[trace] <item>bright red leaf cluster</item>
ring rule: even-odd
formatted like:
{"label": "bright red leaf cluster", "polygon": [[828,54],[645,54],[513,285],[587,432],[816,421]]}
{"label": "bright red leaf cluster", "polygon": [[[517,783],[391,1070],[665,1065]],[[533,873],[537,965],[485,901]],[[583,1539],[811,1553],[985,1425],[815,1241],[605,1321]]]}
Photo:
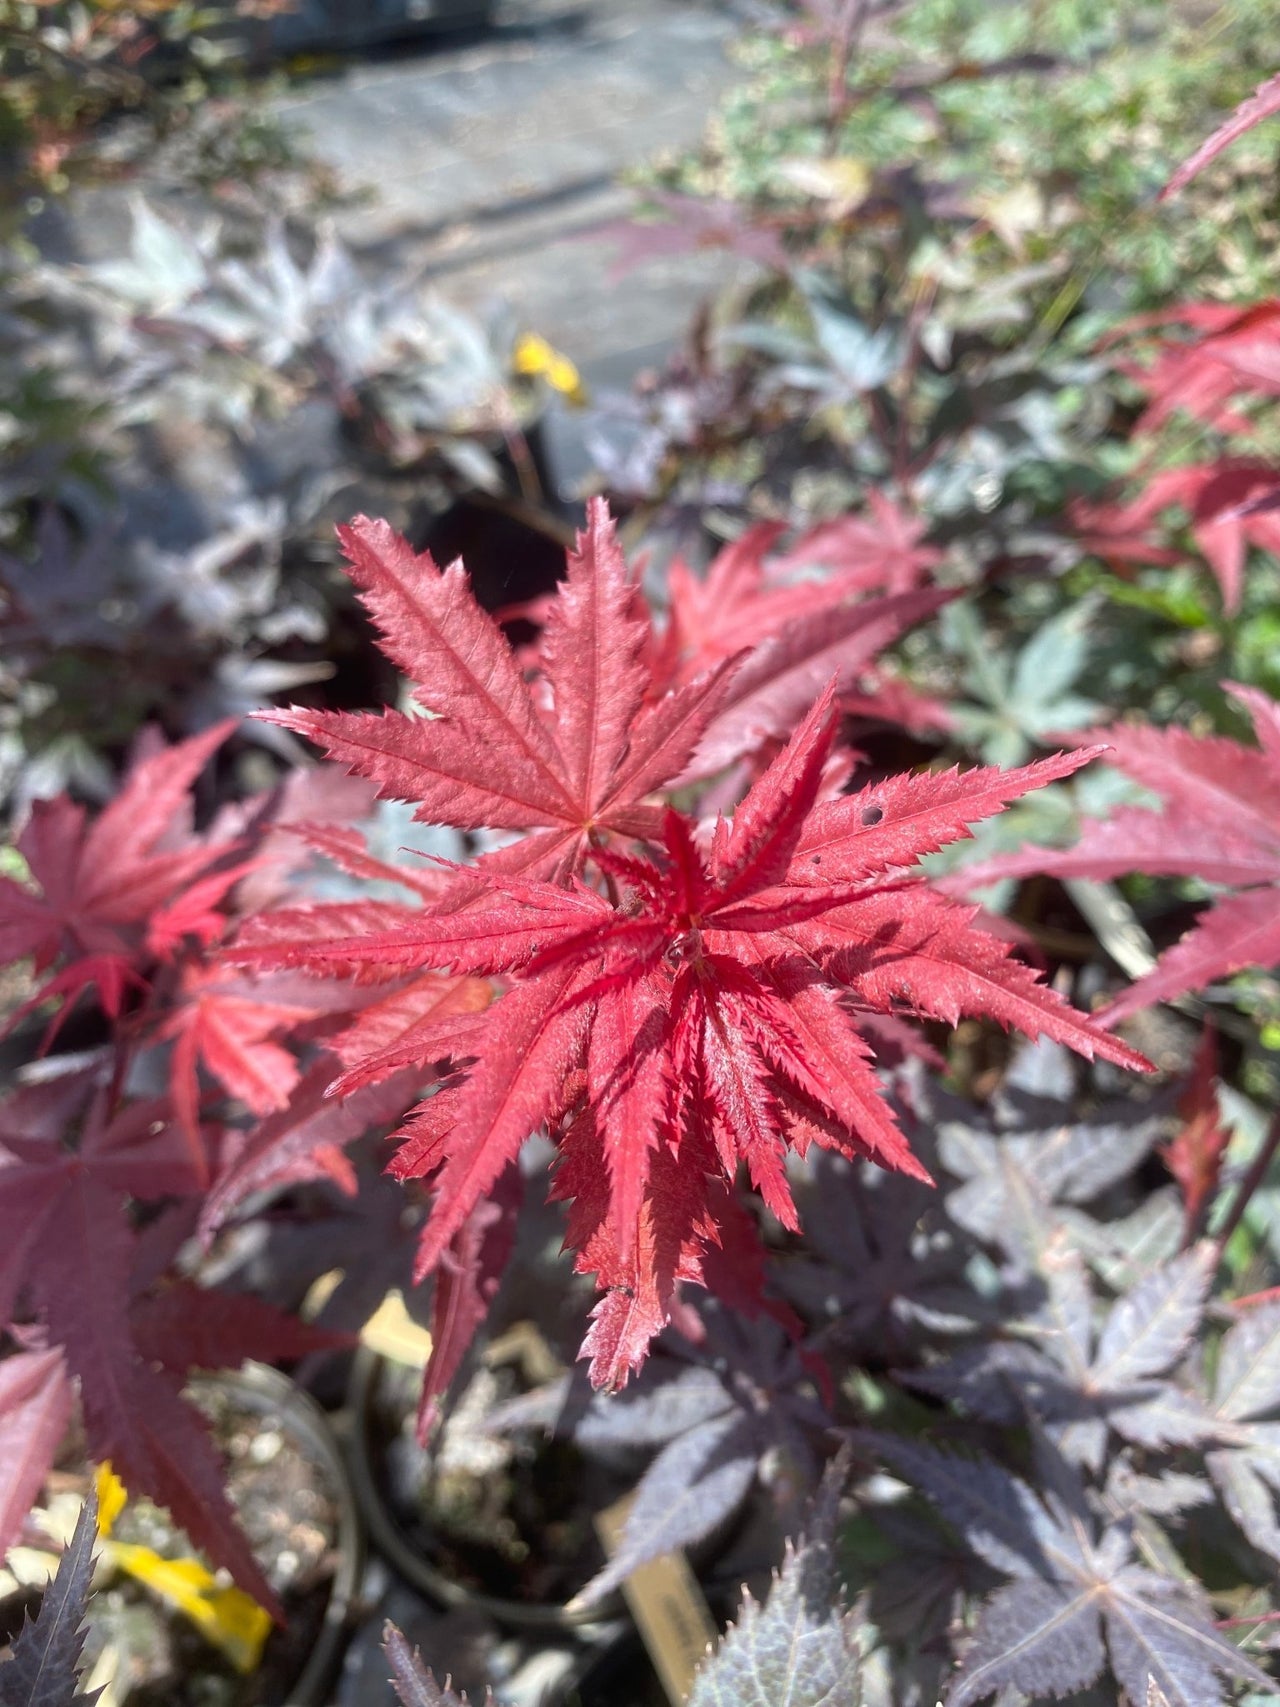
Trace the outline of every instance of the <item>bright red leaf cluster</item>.
{"label": "bright red leaf cluster", "polygon": [[[1117,334],[1138,340],[1137,351],[1119,366],[1150,399],[1134,430],[1150,446],[1147,460],[1134,479],[1134,496],[1102,502],[1075,501],[1069,517],[1081,546],[1123,573],[1135,565],[1171,565],[1184,559],[1169,512],[1184,516],[1193,542],[1218,581],[1227,613],[1240,608],[1248,548],[1280,553],[1280,469],[1258,454],[1253,411],[1280,394],[1280,298],[1242,308],[1212,303],[1191,304],[1130,323]],[[1179,413],[1190,415],[1222,439],[1212,457],[1152,472],[1148,465],[1160,442],[1153,437]]]}
{"label": "bright red leaf cluster", "polygon": [[[871,1068],[871,1044],[899,1015],[954,1022],[971,1013],[1139,1068],[1142,1059],[1076,1014],[960,907],[911,873],[917,858],[967,834],[966,826],[1091,757],[1073,753],[1008,773],[989,770],[900,777],[842,796],[849,761],[836,753],[838,687],[867,660],[868,626],[901,627],[905,594],[865,600],[841,577],[772,594],[760,585],[761,536],[713,569],[712,582],[741,578],[750,591],[717,620],[677,576],[669,628],[656,632],[627,572],[604,505],[596,503],[547,616],[531,680],[523,679],[499,627],[476,606],[459,568],[441,570],[377,523],[359,521],[344,534],[354,577],[395,661],[413,677],[422,716],[289,713],[279,717],[395,796],[419,801],[419,818],[524,830],[525,838],[445,873],[415,911],[389,925],[384,909],[290,910],[254,920],[239,937],[233,958],[251,967],[402,976],[418,969],[502,980],[503,994],[485,1011],[450,1014],[349,1065],[339,1095],[404,1068],[452,1058],[456,1076],[414,1109],[394,1171],[433,1179],[435,1204],[423,1238],[419,1272],[435,1271],[531,1132],[544,1123],[561,1141],[555,1196],[572,1200],[568,1241],[604,1293],[585,1346],[597,1384],[621,1385],[669,1317],[679,1281],[732,1285],[747,1299],[758,1286],[733,1259],[744,1247],[734,1186],[740,1165],[781,1224],[797,1225],[783,1169],[787,1151],[816,1143],[920,1174]],[[725,721],[763,695],[793,733],[728,818],[706,824],[660,804],[662,786],[745,755],[775,732],[768,719]],[[797,721],[794,697],[818,668],[828,683]],[[785,616],[753,633],[750,612],[773,596]],[[742,649],[730,652],[723,624],[737,620]]]}

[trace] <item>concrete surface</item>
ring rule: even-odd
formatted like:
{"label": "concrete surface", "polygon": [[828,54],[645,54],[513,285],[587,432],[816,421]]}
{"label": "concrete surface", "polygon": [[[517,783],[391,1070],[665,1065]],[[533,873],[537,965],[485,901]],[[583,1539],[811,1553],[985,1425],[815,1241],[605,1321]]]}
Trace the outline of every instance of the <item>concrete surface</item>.
{"label": "concrete surface", "polygon": [[464,304],[501,296],[530,324],[573,355],[590,379],[623,380],[682,333],[701,294],[732,273],[734,263],[711,251],[656,262],[620,281],[610,280],[611,245],[589,235],[592,226],[625,213],[633,198],[616,180],[622,171],[697,142],[720,92],[734,75],[724,50],[735,29],[729,6],[695,0],[508,0],[484,36],[349,65],[337,75],[297,86],[275,104],[281,119],[306,131],[311,149],[335,168],[347,185],[368,184],[377,200],[338,218],[341,234],[370,261],[391,250],[423,264],[445,294]]}

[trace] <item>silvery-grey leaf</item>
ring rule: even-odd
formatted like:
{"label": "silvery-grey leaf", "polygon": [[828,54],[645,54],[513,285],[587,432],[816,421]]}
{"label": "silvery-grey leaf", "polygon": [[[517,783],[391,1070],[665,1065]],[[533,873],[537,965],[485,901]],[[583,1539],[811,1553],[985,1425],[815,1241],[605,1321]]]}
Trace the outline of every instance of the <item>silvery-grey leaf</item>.
{"label": "silvery-grey leaf", "polygon": [[737,1510],[755,1479],[760,1444],[749,1420],[733,1412],[706,1421],[676,1438],[656,1458],[642,1477],[616,1553],[575,1598],[575,1606],[589,1606],[623,1582],[640,1563],[688,1546],[710,1534]]}
{"label": "silvery-grey leaf", "polygon": [[1227,1511],[1243,1533],[1260,1551],[1272,1559],[1280,1562],[1280,1524],[1277,1520],[1275,1492],[1245,1451],[1220,1450],[1208,1453],[1205,1463]]}
{"label": "silvery-grey leaf", "polygon": [[1044,1347],[1064,1369],[1080,1380],[1089,1366],[1093,1332],[1093,1295],[1084,1261],[1062,1233],[1058,1232],[1050,1239],[1040,1257],[1038,1273],[1046,1289],[1045,1303],[1033,1320],[1042,1335]]}
{"label": "silvery-grey leaf", "polygon": [[1015,1582],[996,1592],[983,1606],[971,1644],[964,1653],[960,1674],[947,1699],[948,1707],[965,1707],[1010,1684],[1033,1697],[1064,1695],[1089,1685],[1097,1678],[1105,1663],[1100,1614],[1096,1600],[1053,1583],[1033,1579]]}
{"label": "silvery-grey leaf", "polygon": [[10,1659],[0,1663],[0,1707],[91,1707],[101,1693],[81,1694],[77,1672],[84,1639],[83,1623],[91,1585],[97,1517],[97,1496],[92,1491],[81,1509],[71,1541],[60,1558],[54,1577],[47,1584],[36,1617],[27,1619],[14,1642]]}
{"label": "silvery-grey leaf", "polygon": [[1154,1448],[1182,1445],[1191,1446],[1213,1438],[1219,1431],[1213,1418],[1197,1399],[1166,1383],[1153,1384],[1148,1393],[1120,1404],[1107,1406],[1107,1419],[1111,1427],[1132,1443]]}
{"label": "silvery-grey leaf", "polygon": [[1035,1347],[1022,1341],[998,1341],[962,1349],[944,1363],[921,1370],[900,1372],[897,1378],[914,1388],[957,1403],[973,1416],[993,1423],[1016,1426],[1024,1422],[1028,1408],[1041,1415],[1061,1413],[1063,1399],[1070,1396],[1059,1369]]}
{"label": "silvery-grey leaf", "polygon": [[784,1560],[763,1608],[748,1595],[737,1621],[697,1673],[687,1707],[860,1707],[863,1697],[860,1682],[861,1658],[855,1615],[841,1607],[833,1556],[836,1513],[848,1465],[838,1458],[825,1476],[806,1535],[797,1545],[788,1541]]}
{"label": "silvery-grey leaf", "polygon": [[1092,1373],[1093,1386],[1100,1391],[1118,1391],[1138,1380],[1163,1373],[1179,1357],[1199,1323],[1207,1290],[1217,1260],[1207,1242],[1179,1257],[1144,1278],[1115,1304],[1101,1335]]}
{"label": "silvery-grey leaf", "polygon": [[1234,1420],[1256,1416],[1280,1406],[1280,1300],[1252,1308],[1242,1314],[1224,1338],[1219,1353],[1216,1383],[1216,1408],[1222,1416]]}
{"label": "silvery-grey leaf", "polygon": [[1117,1221],[1099,1222],[1066,1206],[1059,1211],[1062,1226],[1069,1231],[1073,1242],[1103,1282],[1116,1293],[1125,1291],[1156,1264],[1170,1260],[1179,1249],[1184,1228],[1184,1215],[1176,1188],[1170,1187],[1154,1191],[1136,1211]]}
{"label": "silvery-grey leaf", "polygon": [[689,1365],[663,1381],[646,1381],[618,1395],[595,1394],[584,1415],[574,1424],[573,1435],[578,1445],[588,1451],[619,1446],[661,1446],[695,1427],[732,1409],[734,1402],[717,1375],[709,1369]]}
{"label": "silvery-grey leaf", "polygon": [[1173,1707],[1216,1707],[1225,1700],[1222,1677],[1242,1677],[1265,1686],[1271,1680],[1214,1628],[1210,1608],[1199,1591],[1133,1565],[1112,1581],[1106,1613],[1109,1652],[1114,1675],[1133,1701],[1144,1701],[1152,1678]]}
{"label": "silvery-grey leaf", "polygon": [[[391,1673],[391,1683],[403,1707],[468,1707],[468,1697],[453,1691],[447,1683],[443,1686],[437,1684],[431,1671],[425,1666],[417,1649],[412,1648],[400,1630],[388,1621],[383,1632],[383,1648]],[[475,1707],[493,1707],[492,1693],[486,1690],[485,1703],[477,1703]]]}
{"label": "silvery-grey leaf", "polygon": [[1029,1155],[1026,1164],[1052,1199],[1076,1204],[1085,1204],[1134,1171],[1161,1136],[1165,1122],[1159,1114],[1136,1122],[1130,1113],[1112,1120],[1067,1123],[1042,1135],[1015,1141]]}
{"label": "silvery-grey leaf", "polygon": [[1204,1477],[1183,1472],[1167,1471],[1158,1476],[1146,1475],[1136,1471],[1129,1457],[1119,1457],[1112,1460],[1108,1470],[1107,1495],[1121,1509],[1147,1511],[1156,1516],[1172,1516],[1192,1508],[1212,1503],[1214,1492]]}
{"label": "silvery-grey leaf", "polygon": [[1051,1581],[1057,1574],[1046,1551],[1059,1545],[1056,1527],[1026,1484],[1006,1472],[990,1459],[958,1455],[889,1435],[869,1434],[861,1438],[902,1477],[921,1490],[973,1551],[999,1572],[1018,1578],[1042,1577]]}
{"label": "silvery-grey leaf", "polygon": [[1007,1071],[999,1095],[1002,1102],[1011,1092],[1059,1104],[1067,1103],[1075,1091],[1076,1071],[1071,1053],[1063,1045],[1044,1037],[1035,1041],[1025,1041],[1018,1046]]}

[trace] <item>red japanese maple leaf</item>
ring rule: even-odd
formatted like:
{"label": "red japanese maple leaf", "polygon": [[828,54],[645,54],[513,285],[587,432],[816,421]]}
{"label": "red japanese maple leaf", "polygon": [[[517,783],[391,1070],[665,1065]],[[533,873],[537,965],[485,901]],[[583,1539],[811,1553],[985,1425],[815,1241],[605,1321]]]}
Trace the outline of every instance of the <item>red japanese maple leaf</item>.
{"label": "red japanese maple leaf", "polygon": [[1243,459],[1224,458],[1216,462],[1165,470],[1154,476],[1134,499],[1119,503],[1074,503],[1070,514],[1082,547],[1114,565],[1177,563],[1183,554],[1168,545],[1157,526],[1162,512],[1175,505],[1188,512],[1192,536],[1208,562],[1221,588],[1224,608],[1231,613],[1240,607],[1246,549],[1251,545],[1280,555],[1280,515],[1264,501],[1280,487],[1280,472],[1266,464]]}
{"label": "red japanese maple leaf", "polygon": [[497,856],[495,863],[545,878],[579,869],[592,841],[654,834],[661,815],[645,798],[682,771],[725,694],[729,673],[725,665],[654,700],[645,656],[653,641],[646,607],[626,568],[605,504],[594,500],[564,581],[547,604],[536,684],[527,683],[498,624],[477,605],[460,562],[441,571],[428,553],[417,555],[387,524],[360,518],[340,533],[357,584],[392,661],[420,685],[413,698],[425,715],[324,713],[296,710],[271,714],[271,719],[319,743],[332,756],[378,783],[380,796],[418,802],[419,821],[535,832]]}
{"label": "red japanese maple leaf", "polygon": [[374,1126],[396,1123],[431,1074],[421,1071],[377,1075],[380,1082],[338,1101],[326,1094],[333,1080],[333,1062],[319,1059],[297,1084],[286,1108],[272,1114],[247,1133],[229,1140],[226,1161],[200,1206],[199,1231],[206,1244],[244,1199],[252,1194],[307,1180],[327,1178],[349,1193],[354,1193],[357,1181],[344,1149]]}
{"label": "red japanese maple leaf", "polygon": [[1152,398],[1134,431],[1150,432],[1180,409],[1220,431],[1248,434],[1253,428],[1248,416],[1232,406],[1241,397],[1273,397],[1280,394],[1280,298],[1271,298],[1243,307],[1214,303],[1190,303],[1131,321],[1117,329],[1114,338],[1168,325],[1190,328],[1191,338],[1166,338],[1156,344],[1150,364],[1128,363],[1124,369]]}
{"label": "red japanese maple leaf", "polygon": [[[705,776],[771,742],[784,740],[834,673],[844,698],[860,711],[874,707],[877,656],[916,623],[935,612],[951,596],[946,590],[917,587],[916,582],[938,561],[940,553],[919,544],[922,527],[886,500],[876,499],[868,517],[851,517],[811,530],[785,556],[769,556],[784,529],[770,522],[753,526],[719,553],[703,578],[678,561],[668,572],[669,613],[654,659],[654,679],[662,685],[686,683],[728,659],[740,659],[700,739],[687,775]],[[883,708],[892,719],[937,725],[938,710],[896,682]],[[832,566],[823,579],[797,578],[799,569],[817,564]],[[868,597],[868,591],[888,585],[888,595]]]}
{"label": "red japanese maple leaf", "polygon": [[430,874],[414,879],[368,858],[354,833],[331,822],[302,826],[292,821],[300,810],[331,819],[351,816],[372,802],[373,789],[331,773],[297,773],[276,791],[224,808],[203,833],[192,831],[191,783],[234,724],[230,721],[168,749],[160,747],[129,768],[119,795],[95,819],[65,797],[37,805],[17,844],[30,868],[30,886],[0,877],[0,960],[31,955],[38,971],[62,963],[13,1018],[56,996],[70,1000],[95,983],[106,1014],[119,1022],[126,985],[149,991],[149,1003],[124,1022],[132,1042],[170,1042],[170,1087],[175,1112],[198,1171],[206,1168],[199,1114],[201,1069],[256,1114],[283,1108],[298,1077],[296,1062],[278,1039],[306,1022],[314,1032],[326,1011],[360,1005],[356,993],[299,986],[298,980],[255,986],[209,965],[204,951],[221,938],[241,898],[269,902],[284,892],[282,879],[314,850],[357,864],[362,874],[431,892]]}
{"label": "red japanese maple leaf", "polygon": [[1076,539],[1082,548],[1118,570],[1134,564],[1167,566],[1179,562],[1181,553],[1155,535],[1162,512],[1184,501],[1184,484],[1181,470],[1163,471],[1148,479],[1134,498],[1072,501],[1068,513]]}
{"label": "red japanese maple leaf", "polygon": [[940,549],[922,544],[927,524],[873,488],[867,493],[867,513],[843,516],[817,525],[805,532],[787,551],[775,555],[769,566],[770,577],[775,583],[788,580],[798,572],[818,565],[837,573],[844,590],[860,585],[865,589],[896,593],[909,591],[926,582],[932,570],[944,560]]}
{"label": "red japanese maple leaf", "polygon": [[1125,806],[1105,820],[1086,820],[1076,846],[1066,850],[1032,848],[971,867],[950,882],[974,888],[998,878],[1037,874],[1107,880],[1138,870],[1152,875],[1191,876],[1235,891],[1210,905],[1196,925],[1162,956],[1154,969],[1124,992],[1100,1017],[1110,1024],[1140,1009],[1203,987],[1213,980],[1255,966],[1272,967],[1280,957],[1280,705],[1256,689],[1232,685],[1231,692],[1252,714],[1261,750],[1219,736],[1194,736],[1183,730],[1118,725],[1099,733],[1112,749],[1107,760],[1166,800],[1162,811]]}
{"label": "red japanese maple leaf", "polygon": [[[707,1279],[708,1265],[735,1239],[730,1191],[740,1164],[781,1224],[798,1225],[783,1167],[787,1149],[815,1142],[924,1177],[882,1095],[856,1015],[902,1013],[952,1022],[973,1013],[1139,1068],[1143,1060],[1073,1011],[959,907],[907,871],[918,857],[968,833],[966,826],[1041,784],[1069,774],[1093,754],[1067,754],[1017,770],[897,777],[835,801],[819,798],[836,725],[833,683],[739,806],[704,842],[689,819],[667,810],[650,855],[594,850],[608,894],[574,879],[554,885],[487,868],[458,868],[453,893],[430,901],[395,930],[327,942],[304,930],[291,941],[249,928],[234,957],[255,966],[414,965],[507,980],[506,992],[484,1013],[467,1015],[461,1046],[456,1018],[416,1036],[418,1059],[475,1058],[413,1113],[395,1169],[401,1176],[434,1175],[436,1196],[419,1255],[419,1274],[431,1271],[530,1133],[544,1123],[562,1135],[565,1155],[556,1193],[575,1199],[569,1234],[580,1264],[609,1289],[587,1343],[597,1384],[620,1385],[669,1315],[678,1281]],[[361,1083],[359,1068],[334,1088]]]}
{"label": "red japanese maple leaf", "polygon": [[539,607],[543,625],[529,682],[497,623],[476,604],[460,563],[441,571],[428,554],[417,554],[385,524],[360,518],[341,533],[353,577],[395,663],[419,684],[413,699],[428,715],[286,711],[269,715],[379,785],[381,796],[418,802],[418,819],[462,827],[534,832],[485,861],[543,879],[580,870],[592,844],[658,835],[662,812],[649,798],[698,762],[698,775],[719,768],[767,741],[784,738],[835,669],[852,688],[880,650],[945,600],[946,593],[921,589],[868,599],[865,587],[879,575],[913,576],[933,561],[905,521],[875,547],[863,540],[860,558],[823,583],[765,586],[762,550],[778,531],[753,532],[722,555],[704,584],[680,568],[672,574],[672,617],[661,643],[621,554],[606,505],[595,500],[560,588]]}
{"label": "red japanese maple leaf", "polygon": [[0,876],[0,964],[31,956],[39,974],[61,959],[63,968],[41,988],[33,1002],[58,994],[71,1001],[87,986],[96,984],[103,1007],[112,1018],[119,1013],[125,986],[142,983],[143,968],[188,932],[206,940],[222,928],[210,910],[239,873],[234,869],[211,875],[208,868],[236,851],[234,845],[209,843],[192,835],[190,786],[235,725],[229,720],[174,746],[154,752],[130,770],[119,793],[94,820],[67,796],[36,804],[15,845],[28,865],[34,888]]}
{"label": "red japanese maple leaf", "polygon": [[285,1107],[299,1075],[294,1056],[274,1038],[315,1014],[316,1002],[289,1002],[289,991],[277,992],[228,975],[226,970],[193,963],[184,967],[175,1003],[158,1030],[158,1039],[173,1041],[170,1082],[175,1113],[193,1147],[200,1121],[197,1064],[202,1064],[230,1095],[260,1115]]}

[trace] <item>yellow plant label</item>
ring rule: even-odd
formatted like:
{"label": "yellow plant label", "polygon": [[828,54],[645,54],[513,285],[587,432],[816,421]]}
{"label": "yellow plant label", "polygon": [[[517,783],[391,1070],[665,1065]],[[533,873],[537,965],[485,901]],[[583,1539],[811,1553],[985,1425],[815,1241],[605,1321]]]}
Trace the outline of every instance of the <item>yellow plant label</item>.
{"label": "yellow plant label", "polygon": [[[691,1690],[696,1671],[718,1634],[700,1587],[683,1552],[674,1552],[654,1559],[637,1568],[623,1583],[623,1593],[639,1632],[672,1707],[683,1707]],[[611,1556],[617,1549],[634,1496],[629,1495],[596,1517],[596,1528],[607,1554]]]}
{"label": "yellow plant label", "polygon": [[410,1316],[400,1291],[392,1288],[360,1331],[361,1343],[388,1359],[411,1368],[424,1369],[432,1351],[432,1335]]}

